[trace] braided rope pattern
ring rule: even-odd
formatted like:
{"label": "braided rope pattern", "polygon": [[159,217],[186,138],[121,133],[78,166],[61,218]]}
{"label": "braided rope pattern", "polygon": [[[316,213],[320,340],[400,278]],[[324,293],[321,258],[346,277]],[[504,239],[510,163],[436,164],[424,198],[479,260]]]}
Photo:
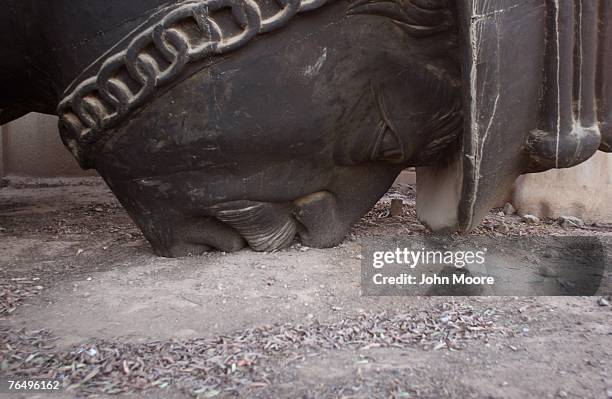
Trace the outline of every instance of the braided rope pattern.
{"label": "braided rope pattern", "polygon": [[[92,146],[100,140],[103,132],[123,121],[132,111],[146,103],[158,88],[176,80],[189,63],[193,63],[210,56],[225,54],[242,47],[257,35],[267,33],[282,27],[296,14],[319,8],[332,0],[277,0],[280,7],[278,12],[268,17],[263,17],[259,5],[253,0],[200,0],[190,2],[172,10],[160,21],[137,35],[124,50],[110,57],[103,62],[96,76],[84,80],[66,97],[59,103],[60,132],[64,142],[84,168],[93,167],[93,156],[90,152]],[[226,34],[211,14],[222,9],[230,9],[232,17],[241,31],[235,34]],[[181,29],[180,24],[187,21],[196,22],[201,37],[190,37],[191,33]],[[147,51],[152,47],[164,58],[167,64],[161,63]],[[134,91],[135,83],[139,88]]]}

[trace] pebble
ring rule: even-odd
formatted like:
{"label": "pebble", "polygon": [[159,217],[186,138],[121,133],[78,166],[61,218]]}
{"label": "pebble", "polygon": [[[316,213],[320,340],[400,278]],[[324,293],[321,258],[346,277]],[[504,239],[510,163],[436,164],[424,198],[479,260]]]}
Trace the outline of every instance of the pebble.
{"label": "pebble", "polygon": [[393,217],[402,216],[403,214],[403,201],[400,199],[392,199],[391,202],[390,211],[390,215]]}
{"label": "pebble", "polygon": [[606,392],[607,396],[608,399],[612,399],[612,388],[608,388]]}
{"label": "pebble", "polygon": [[559,220],[559,222],[563,228],[581,228],[585,226],[585,224],[583,220],[579,218],[571,216],[561,216]]}
{"label": "pebble", "polygon": [[504,214],[508,216],[513,215],[516,213],[516,209],[514,207],[511,203],[506,203],[503,208],[503,210]]}
{"label": "pebble", "polygon": [[606,298],[602,297],[598,299],[598,305],[604,307],[610,306],[610,303]]}
{"label": "pebble", "polygon": [[568,395],[565,391],[561,390],[557,393],[558,397],[563,398],[567,398],[568,396]]}
{"label": "pebble", "polygon": [[532,215],[524,215],[523,217],[523,221],[528,224],[536,224],[540,223],[540,219],[536,216]]}

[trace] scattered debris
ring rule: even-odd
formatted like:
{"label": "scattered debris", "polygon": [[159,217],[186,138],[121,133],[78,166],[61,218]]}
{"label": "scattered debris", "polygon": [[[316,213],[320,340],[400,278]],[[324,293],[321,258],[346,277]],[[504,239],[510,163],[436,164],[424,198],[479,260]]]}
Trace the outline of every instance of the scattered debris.
{"label": "scattered debris", "polygon": [[540,219],[536,216],[532,215],[524,215],[522,218],[523,221],[528,224],[538,224],[540,223]]}
{"label": "scattered debris", "polygon": [[0,281],[0,316],[7,315],[13,313],[20,304],[27,298],[40,294],[43,288],[42,286],[33,286],[31,280],[23,278],[24,279],[12,279],[9,281]]}
{"label": "scattered debris", "polygon": [[586,225],[585,224],[583,220],[579,218],[571,216],[561,216],[559,219],[559,223],[562,227],[566,229],[573,228],[582,228]]}
{"label": "scattered debris", "polygon": [[496,226],[496,231],[501,232],[499,233],[505,234],[510,232],[510,227],[504,222],[503,222]]}
{"label": "scattered debris", "polygon": [[419,347],[425,350],[460,350],[471,340],[487,340],[491,335],[500,334],[500,327],[496,325],[495,313],[490,310],[475,311],[472,307],[451,303],[445,303],[411,314],[366,314],[332,323],[326,324],[311,320],[305,325],[286,324],[251,328],[229,335],[185,341],[158,341],[142,344],[125,344],[117,342],[96,341],[69,351],[54,351],[55,337],[47,330],[29,332],[7,328],[0,328],[0,373],[22,377],[63,379],[65,388],[80,394],[108,394],[131,393],[145,390],[175,386],[192,395],[201,395],[206,392],[219,392],[239,394],[240,390],[266,387],[272,384],[280,364],[290,358],[300,362],[321,351],[346,349],[361,350],[389,347]]}
{"label": "scattered debris", "polygon": [[510,216],[516,214],[516,210],[512,204],[510,203],[506,203],[503,208],[503,212],[506,216]]}

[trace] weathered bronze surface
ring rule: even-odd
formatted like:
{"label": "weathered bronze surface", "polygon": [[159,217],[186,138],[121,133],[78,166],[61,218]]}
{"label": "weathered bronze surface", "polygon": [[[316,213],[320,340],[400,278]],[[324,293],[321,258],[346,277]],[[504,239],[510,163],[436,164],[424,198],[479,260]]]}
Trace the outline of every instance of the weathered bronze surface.
{"label": "weathered bronze surface", "polygon": [[160,256],[180,256],[215,249],[233,251],[248,246],[259,251],[273,251],[290,245],[296,236],[307,246],[326,247],[340,243],[350,228],[384,194],[403,167],[419,166],[418,210],[421,220],[435,231],[470,231],[520,174],[576,165],[591,157],[597,149],[612,150],[611,70],[612,60],[612,28],[605,21],[612,16],[612,4],[606,0],[476,0],[457,2],[446,0],[203,0],[181,1],[156,0],[58,1],[8,0],[0,19],[1,41],[8,57],[1,63],[1,123],[30,111],[59,114],[62,139],[83,167],[98,170]]}

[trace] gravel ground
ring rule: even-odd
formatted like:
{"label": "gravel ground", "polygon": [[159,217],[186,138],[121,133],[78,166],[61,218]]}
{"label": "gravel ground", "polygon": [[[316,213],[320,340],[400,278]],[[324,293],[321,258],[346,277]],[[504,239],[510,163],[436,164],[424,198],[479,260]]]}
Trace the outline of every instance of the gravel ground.
{"label": "gravel ground", "polygon": [[[415,218],[413,186],[396,186],[354,229],[347,241],[335,249],[319,250],[297,246],[276,253],[258,254],[248,251],[180,259],[156,258],[118,203],[97,179],[54,181],[20,181],[0,190],[0,375],[63,378],[67,390],[57,397],[107,396],[161,398],[215,397],[394,398],[612,398],[612,309],[602,298],[508,297],[365,297],[360,294],[360,241],[373,237],[428,235]],[[473,235],[502,238],[508,235],[585,235],[612,236],[612,226],[602,225],[565,228],[552,219],[529,225],[522,217],[494,210]],[[389,202],[393,197],[404,200],[404,216],[389,217]]]}

